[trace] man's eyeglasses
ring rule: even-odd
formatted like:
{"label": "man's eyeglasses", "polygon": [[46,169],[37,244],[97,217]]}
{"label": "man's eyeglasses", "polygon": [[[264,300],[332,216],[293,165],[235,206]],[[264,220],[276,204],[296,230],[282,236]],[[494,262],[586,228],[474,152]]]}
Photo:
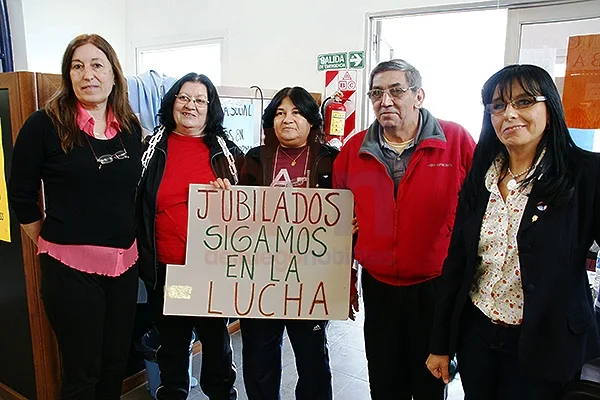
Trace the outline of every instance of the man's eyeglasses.
{"label": "man's eyeglasses", "polygon": [[499,102],[493,102],[485,105],[485,110],[487,113],[496,115],[499,114],[504,113],[509,103],[513,108],[518,110],[528,108],[539,102],[547,101],[546,100],[545,96],[525,96],[512,100],[508,103],[497,101]]}
{"label": "man's eyeglasses", "polygon": [[367,95],[372,101],[376,101],[381,99],[386,91],[392,97],[397,99],[402,97],[407,91],[412,90],[416,88],[415,85],[407,88],[397,87],[393,87],[386,89],[374,89],[367,91]]}
{"label": "man's eyeglasses", "polygon": [[194,98],[184,94],[180,94],[182,95],[176,95],[175,97],[177,102],[181,103],[182,104],[188,104],[191,100],[195,106],[195,107],[200,108],[206,107],[208,105],[209,101],[205,99],[201,98]]}
{"label": "man's eyeglasses", "polygon": [[87,140],[92,152],[94,157],[99,164],[98,169],[100,169],[104,165],[109,164],[116,160],[128,159],[129,157],[127,152],[122,141],[120,134],[118,135],[122,148],[113,154],[105,154],[98,157],[95,152],[87,134],[85,134]]}

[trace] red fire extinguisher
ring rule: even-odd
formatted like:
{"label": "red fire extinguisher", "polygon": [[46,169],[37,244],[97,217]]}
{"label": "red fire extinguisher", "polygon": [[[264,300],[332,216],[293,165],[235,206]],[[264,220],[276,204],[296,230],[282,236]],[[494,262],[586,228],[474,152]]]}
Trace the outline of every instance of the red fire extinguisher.
{"label": "red fire extinguisher", "polygon": [[324,131],[326,135],[327,142],[334,147],[340,148],[343,142],[345,122],[346,118],[346,108],[343,102],[343,95],[341,92],[337,92],[331,97],[326,99],[323,103],[324,112],[322,111],[324,118]]}

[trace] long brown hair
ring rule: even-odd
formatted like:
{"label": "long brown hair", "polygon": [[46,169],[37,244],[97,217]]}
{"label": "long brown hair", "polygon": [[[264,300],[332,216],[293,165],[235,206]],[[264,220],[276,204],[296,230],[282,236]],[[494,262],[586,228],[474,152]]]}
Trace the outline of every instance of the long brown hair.
{"label": "long brown hair", "polygon": [[112,46],[102,37],[96,34],[83,34],[76,37],[69,43],[63,55],[61,70],[61,87],[49,100],[46,105],[46,111],[55,125],[63,151],[68,152],[76,145],[81,145],[80,135],[76,120],[77,114],[77,99],[74,92],[70,75],[72,57],[77,48],[86,44],[92,44],[105,54],[112,67],[115,85],[108,98],[108,105],[119,123],[122,131],[130,133],[139,128],[139,121],[133,112],[128,99],[127,88],[127,83],[117,56]]}

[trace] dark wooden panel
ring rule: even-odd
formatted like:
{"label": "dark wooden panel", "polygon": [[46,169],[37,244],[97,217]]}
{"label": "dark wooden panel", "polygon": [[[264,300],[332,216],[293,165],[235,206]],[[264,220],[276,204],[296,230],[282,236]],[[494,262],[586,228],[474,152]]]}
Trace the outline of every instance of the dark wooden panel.
{"label": "dark wooden panel", "polygon": [[44,108],[47,102],[52,96],[60,87],[61,83],[61,76],[56,74],[52,74],[36,73],[37,91],[37,104],[38,108]]}
{"label": "dark wooden panel", "polygon": [[0,384],[0,400],[29,400],[10,388],[5,385],[1,383]]}
{"label": "dark wooden panel", "polygon": [[[54,334],[46,317],[40,295],[40,269],[39,260],[36,254],[37,250],[35,245],[19,227],[13,235],[13,243],[20,243],[22,251],[22,263],[19,270],[24,273],[25,285],[25,290],[22,295],[26,296],[29,322],[30,338],[30,347],[33,353],[33,365],[35,380],[30,386],[30,390],[34,390],[33,394],[26,394],[28,398],[42,400],[55,400],[59,398],[60,378],[60,368],[58,350]],[[34,73],[28,72],[17,72],[0,74],[0,89],[8,89],[9,96],[10,118],[12,142],[14,142],[23,123],[38,107],[36,78]],[[16,218],[12,218],[13,224],[17,223]],[[1,376],[0,381],[6,383]],[[2,363],[10,366],[11,363]]]}
{"label": "dark wooden panel", "polygon": [[[13,212],[10,210],[10,228],[12,241],[9,243],[0,241],[0,327],[0,361],[0,381],[7,388],[27,398],[36,398],[36,388],[30,325],[28,314],[28,303],[22,244],[19,225]],[[19,95],[16,76],[13,76],[12,82],[0,86],[0,117],[2,128],[2,145],[4,154],[5,174],[8,179],[10,175],[10,166],[13,143],[12,136],[12,130],[20,112],[18,106],[11,100]]]}

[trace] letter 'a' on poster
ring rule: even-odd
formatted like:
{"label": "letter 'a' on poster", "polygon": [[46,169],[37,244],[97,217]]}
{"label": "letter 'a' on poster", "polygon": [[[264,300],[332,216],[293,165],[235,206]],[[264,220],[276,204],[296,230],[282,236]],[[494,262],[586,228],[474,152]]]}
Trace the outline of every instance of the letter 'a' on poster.
{"label": "letter 'a' on poster", "polygon": [[349,190],[235,186],[230,190],[217,190],[209,185],[190,185],[188,235],[185,265],[167,265],[164,310],[165,315],[201,316],[330,320],[346,320],[349,312],[350,276],[352,264],[352,231],[353,197]]}
{"label": "letter 'a' on poster", "polygon": [[2,143],[2,133],[1,120],[0,122],[0,240],[4,241],[9,242],[11,241],[10,232],[10,223],[8,203],[7,194],[7,189],[5,172],[4,161],[4,153]]}

